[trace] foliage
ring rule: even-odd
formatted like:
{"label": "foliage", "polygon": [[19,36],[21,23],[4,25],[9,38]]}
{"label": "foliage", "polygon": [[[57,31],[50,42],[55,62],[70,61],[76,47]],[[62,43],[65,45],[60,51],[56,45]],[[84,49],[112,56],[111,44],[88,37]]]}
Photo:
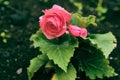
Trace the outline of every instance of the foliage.
{"label": "foliage", "polygon": [[67,67],[71,57],[73,56],[74,52],[75,49],[73,48],[78,46],[78,43],[76,39],[71,37],[72,36],[66,35],[60,38],[53,40],[49,40],[46,38],[45,37],[42,33],[40,29],[36,34],[31,37],[31,40],[34,41],[34,46],[36,47],[40,47],[40,51],[48,56],[50,60],[53,60],[55,64],[56,64],[66,72],[67,71]]}
{"label": "foliage", "polygon": [[[51,80],[68,80],[66,79],[72,80],[76,80],[74,79],[80,76],[76,74],[82,71],[85,71],[87,77],[88,76],[90,79],[103,78],[104,76],[109,77],[115,76],[118,74],[116,73],[115,73],[113,68],[109,65],[108,57],[113,49],[116,47],[116,40],[112,33],[111,32],[104,34],[89,34],[87,38],[84,38],[80,37],[76,38],[67,34],[65,34],[62,36],[58,38],[51,40],[47,39],[44,35],[41,30],[38,30],[36,33],[31,36],[30,40],[33,41],[34,47],[37,48],[37,46],[42,53],[40,58],[39,60],[39,57],[33,58],[29,67],[28,68],[28,74],[29,80],[33,77],[33,75],[37,70],[41,68],[42,64],[44,67],[44,68],[51,67],[53,67],[49,69],[54,71],[52,75]],[[79,18],[76,17],[72,20],[77,26],[76,22],[73,21]],[[90,21],[95,24],[95,19],[91,19]],[[46,58],[42,57],[42,55],[45,55],[49,58]],[[52,61],[52,63],[46,64],[46,60],[47,62]],[[77,21],[77,23],[82,23],[81,21]],[[85,23],[88,25],[89,25],[89,21]],[[78,63],[75,62],[77,59]],[[109,48],[110,50],[110,51],[108,50]],[[82,19],[84,20],[83,17]],[[79,43],[79,48],[78,46]],[[71,59],[72,57],[72,61]]]}
{"label": "foliage", "polygon": [[9,5],[9,1],[7,0],[0,0],[0,4],[7,5]]}
{"label": "foliage", "polygon": [[74,23],[72,24],[74,24],[81,27],[88,27],[88,25],[93,24],[91,25],[97,26],[97,24],[95,22],[95,16],[94,15],[90,15],[86,17],[79,16],[81,15],[77,13],[75,13],[75,15],[74,13],[71,21]]}
{"label": "foliage", "polygon": [[101,35],[102,34],[97,34],[93,35],[95,34],[90,35],[90,38],[89,38],[92,44],[97,44],[98,49],[100,49],[103,53],[106,58],[110,57],[109,56],[109,55],[116,46],[116,41],[117,43],[116,39],[111,32]]}
{"label": "foliage", "polygon": [[47,63],[48,59],[46,55],[42,54],[43,55],[38,55],[38,56],[31,60],[31,65],[28,69],[27,68],[28,72],[29,79],[31,79],[36,71],[40,69],[39,68],[43,66],[43,65]]}
{"label": "foliage", "polygon": [[[80,45],[81,43],[80,47],[76,50],[76,55],[74,55],[78,58],[75,60],[78,60],[79,64],[79,70],[85,71],[86,72],[86,76],[87,76],[91,79],[95,79],[96,77],[101,78],[105,77],[103,76],[110,77],[118,75],[115,73],[113,68],[109,65],[109,61],[108,61],[106,56],[105,55],[106,52],[102,51],[102,49],[96,46],[99,45],[97,46],[103,45],[104,40],[107,41],[108,41],[108,45],[107,46],[109,45],[109,40],[112,41],[112,39],[108,38],[110,39],[108,40],[104,37],[109,36],[107,37],[114,36],[110,33],[107,33],[102,35],[100,34],[92,34],[91,33],[92,37],[88,39],[84,39],[80,38],[79,41],[81,42]],[[101,41],[100,43],[94,43],[92,42],[92,38],[97,36],[98,35],[99,35],[103,37],[102,40],[99,38]],[[103,47],[101,48],[108,49],[108,47],[107,47]],[[97,39],[96,39],[96,40],[100,41]],[[112,50],[114,49],[113,47]],[[105,44],[104,46],[106,46]]]}
{"label": "foliage", "polygon": [[105,16],[102,14],[105,14],[107,12],[107,8],[105,8],[102,6],[103,0],[99,0],[98,4],[96,8],[97,14],[97,15],[100,17],[96,20],[101,21],[105,19]]}
{"label": "foliage", "polygon": [[0,33],[0,37],[2,38],[3,43],[7,43],[7,41],[11,36],[12,35],[8,34],[8,30],[4,30],[4,31]]}
{"label": "foliage", "polygon": [[76,71],[72,64],[70,64],[67,69],[67,72],[65,72],[62,70],[58,68],[57,67],[56,72],[53,76],[51,80],[75,80],[76,76]]}

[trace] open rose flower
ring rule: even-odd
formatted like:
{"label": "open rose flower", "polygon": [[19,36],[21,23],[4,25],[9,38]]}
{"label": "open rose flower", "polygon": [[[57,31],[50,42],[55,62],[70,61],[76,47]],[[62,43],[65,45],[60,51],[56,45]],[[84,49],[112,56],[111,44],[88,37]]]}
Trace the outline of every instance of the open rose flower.
{"label": "open rose flower", "polygon": [[77,37],[81,36],[79,37],[86,37],[87,35],[87,30],[85,28],[81,28],[77,26],[73,25],[69,25],[68,28],[69,33],[73,36]]}
{"label": "open rose flower", "polygon": [[39,24],[40,22],[40,26],[44,35],[49,39],[52,39],[62,36],[66,31],[67,26],[66,28],[66,22],[69,22],[71,18],[72,17],[70,13],[68,12],[63,8],[57,5],[53,5],[53,7],[52,8],[47,10],[43,10],[44,14],[41,18],[40,16]]}

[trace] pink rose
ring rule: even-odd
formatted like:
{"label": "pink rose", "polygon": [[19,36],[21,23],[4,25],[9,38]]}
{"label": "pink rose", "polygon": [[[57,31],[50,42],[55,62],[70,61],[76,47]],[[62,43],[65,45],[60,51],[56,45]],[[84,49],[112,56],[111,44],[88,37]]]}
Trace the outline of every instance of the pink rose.
{"label": "pink rose", "polygon": [[79,37],[79,36],[82,37],[86,37],[87,35],[87,30],[85,28],[81,28],[77,26],[73,25],[69,25],[68,28],[69,32],[72,36]]}
{"label": "pink rose", "polygon": [[39,24],[40,22],[40,26],[44,35],[49,39],[53,39],[61,36],[66,32],[66,27],[67,29],[66,24],[66,22],[70,21],[71,17],[72,17],[70,13],[68,12],[63,8],[57,5],[53,5],[53,7],[52,8],[47,10],[43,10],[44,14],[41,18],[40,16]]}

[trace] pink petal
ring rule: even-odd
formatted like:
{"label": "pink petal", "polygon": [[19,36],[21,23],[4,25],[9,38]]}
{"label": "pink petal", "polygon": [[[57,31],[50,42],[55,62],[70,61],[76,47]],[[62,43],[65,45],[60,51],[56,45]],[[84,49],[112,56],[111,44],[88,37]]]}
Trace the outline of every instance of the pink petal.
{"label": "pink petal", "polygon": [[72,16],[69,12],[60,6],[57,5],[53,5],[52,9],[59,10],[61,11],[61,15],[65,18],[66,21],[69,22]]}

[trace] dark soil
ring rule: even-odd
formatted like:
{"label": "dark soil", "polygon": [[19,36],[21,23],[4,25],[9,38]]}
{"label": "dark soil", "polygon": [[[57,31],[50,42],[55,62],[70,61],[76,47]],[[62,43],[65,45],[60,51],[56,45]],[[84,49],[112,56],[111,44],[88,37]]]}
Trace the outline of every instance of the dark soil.
{"label": "dark soil", "polygon": [[[68,10],[73,12],[78,9],[77,8],[73,6],[73,4],[66,0],[67,1],[59,0],[50,0],[49,2],[45,2],[45,0],[20,0],[18,1],[14,0],[10,0],[9,3],[9,5],[5,5],[2,3],[0,3],[0,34],[3,32],[10,36],[9,38],[5,36],[6,37],[1,37],[0,35],[0,80],[28,80],[27,75],[26,69],[29,65],[30,59],[31,59],[41,53],[37,50],[39,49],[34,49],[32,45],[32,42],[29,41],[30,36],[34,33],[39,29],[39,25],[38,20],[39,20],[39,16],[43,14],[41,11],[42,9],[46,9],[51,7],[54,4],[58,4],[62,6]],[[120,10],[115,11],[114,9],[113,11],[114,4],[112,8],[110,3],[107,6],[109,9],[107,13],[105,14],[106,18],[106,19],[99,24],[97,28],[89,28],[89,31],[95,33],[104,33],[110,31],[112,31],[115,36],[116,36],[118,43],[117,43],[118,45],[116,49],[114,50],[110,56],[113,59],[110,59],[110,65],[114,67],[116,72],[119,74],[120,74]],[[120,80],[120,75],[117,76],[112,78],[106,78],[103,80]],[[5,44],[2,39],[6,39],[7,41]],[[84,0],[80,0],[83,1],[84,4]],[[116,1],[118,0],[114,0]]]}

